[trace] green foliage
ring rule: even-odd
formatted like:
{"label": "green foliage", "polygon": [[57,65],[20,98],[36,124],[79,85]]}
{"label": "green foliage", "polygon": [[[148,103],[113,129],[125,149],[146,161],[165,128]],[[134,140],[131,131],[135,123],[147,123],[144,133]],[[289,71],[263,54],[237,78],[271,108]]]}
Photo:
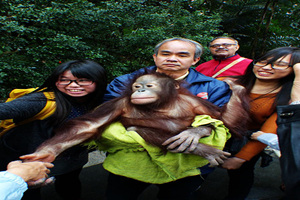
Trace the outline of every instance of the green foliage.
{"label": "green foliage", "polygon": [[[86,1],[82,0],[64,1],[29,0],[23,1],[1,0],[2,9],[0,19],[1,30],[0,35],[0,58],[1,96],[3,97],[13,88],[36,86],[40,85],[43,81],[59,63],[74,59],[92,59],[102,64],[107,70],[110,79],[123,74],[131,72],[139,68],[153,64],[152,57],[154,45],[161,40],[171,37],[185,37],[193,39],[205,44],[211,38],[211,34],[218,34],[220,19],[219,14],[208,14],[201,10],[193,10],[192,5],[199,5],[203,1],[187,1],[183,0],[171,1],[144,1],[140,0],[114,1]],[[206,52],[204,56],[208,57],[210,53]]]}
{"label": "green foliage", "polygon": [[5,8],[1,13],[0,23],[1,27],[0,38],[0,58],[1,96],[7,94],[12,88],[36,86],[40,85],[53,69],[58,65],[59,61],[65,61],[71,59],[77,59],[86,58],[95,59],[101,57],[101,49],[97,48],[93,48],[83,39],[87,33],[89,36],[88,25],[90,21],[95,21],[95,17],[89,15],[89,10],[93,8],[93,4],[86,1],[76,1],[65,4],[65,3],[42,1],[12,1],[6,0],[1,2],[1,6]]}
{"label": "green foliage", "polygon": [[153,65],[152,57],[154,45],[164,39],[172,37],[185,37],[202,43],[206,50],[201,58],[201,62],[212,59],[206,45],[213,37],[225,34],[237,38],[241,45],[239,52],[242,56],[253,57],[267,50],[280,46],[299,46],[300,41],[299,28],[299,0],[213,0],[166,0],[162,1],[146,0],[104,1],[92,0],[56,0],[52,1],[46,0],[2,0],[0,14],[0,99],[5,97],[12,88],[31,87],[41,85],[44,80],[59,63],[74,59],[91,59],[102,64],[107,70],[110,81],[115,77],[135,70],[142,67]]}

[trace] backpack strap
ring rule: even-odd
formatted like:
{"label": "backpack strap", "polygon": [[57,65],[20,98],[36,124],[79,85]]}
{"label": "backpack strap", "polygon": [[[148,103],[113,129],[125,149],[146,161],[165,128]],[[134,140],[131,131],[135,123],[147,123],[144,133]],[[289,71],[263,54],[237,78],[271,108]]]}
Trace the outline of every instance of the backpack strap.
{"label": "backpack strap", "polygon": [[9,94],[9,98],[4,102],[9,102],[20,97],[30,93],[37,89],[38,88],[28,88],[24,89],[13,89]]}
{"label": "backpack strap", "polygon": [[[30,121],[37,120],[41,120],[45,119],[54,113],[56,109],[56,105],[54,93],[52,92],[43,92],[43,93],[47,99],[47,102],[44,108],[37,114],[33,117],[32,117]],[[25,121],[27,121],[26,119]]]}
{"label": "backpack strap", "polygon": [[238,63],[245,59],[244,57],[240,57],[240,58],[232,62],[217,72],[211,77],[215,78],[219,75],[233,66]]}

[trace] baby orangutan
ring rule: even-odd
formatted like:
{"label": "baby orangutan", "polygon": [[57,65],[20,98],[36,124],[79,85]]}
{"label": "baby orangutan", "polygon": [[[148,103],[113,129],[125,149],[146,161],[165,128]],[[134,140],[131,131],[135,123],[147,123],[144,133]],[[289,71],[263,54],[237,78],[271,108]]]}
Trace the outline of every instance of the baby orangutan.
{"label": "baby orangutan", "polygon": [[239,102],[240,100],[234,92],[242,93],[241,88],[233,89],[233,95],[230,101],[226,106],[229,108],[234,105],[235,109],[221,109],[209,102],[198,97],[192,95],[185,89],[180,87],[178,82],[163,74],[156,73],[139,76],[134,82],[126,91],[123,96],[112,100],[103,104],[90,113],[69,121],[61,128],[55,132],[55,136],[42,144],[33,154],[22,156],[22,159],[47,161],[52,162],[56,156],[65,150],[73,146],[92,139],[101,139],[101,134],[104,128],[115,121],[119,121],[129,130],[134,130],[148,143],[161,148],[166,151],[165,145],[170,142],[163,143],[168,139],[185,130],[196,133],[198,140],[185,149],[183,149],[183,153],[190,153],[198,155],[208,159],[211,165],[219,165],[231,154],[215,148],[198,142],[200,137],[208,136],[211,132],[203,131],[197,132],[201,127],[188,130],[196,115],[209,115],[214,118],[222,120],[228,128],[236,131],[236,127],[242,126],[239,120],[241,117],[245,117]]}

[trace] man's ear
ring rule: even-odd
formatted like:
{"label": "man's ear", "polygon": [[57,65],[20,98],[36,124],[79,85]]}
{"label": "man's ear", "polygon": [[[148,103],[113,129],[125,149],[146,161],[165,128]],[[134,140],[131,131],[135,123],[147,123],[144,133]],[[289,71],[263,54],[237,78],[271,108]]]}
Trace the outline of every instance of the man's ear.
{"label": "man's ear", "polygon": [[193,65],[195,65],[199,60],[200,62],[200,57],[199,57],[195,59],[194,60],[192,64]]}
{"label": "man's ear", "polygon": [[153,54],[153,59],[155,63],[156,61],[156,54]]}

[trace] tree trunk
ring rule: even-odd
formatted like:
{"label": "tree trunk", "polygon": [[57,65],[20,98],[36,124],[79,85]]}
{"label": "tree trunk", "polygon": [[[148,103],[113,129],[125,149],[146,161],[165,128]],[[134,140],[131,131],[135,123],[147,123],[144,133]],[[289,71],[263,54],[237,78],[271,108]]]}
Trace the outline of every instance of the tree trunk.
{"label": "tree trunk", "polygon": [[265,5],[260,21],[259,25],[258,26],[257,31],[255,35],[255,37],[251,45],[252,46],[251,51],[251,58],[255,58],[255,50],[257,47],[258,40],[260,35],[263,23],[266,17],[268,8],[271,2],[271,0],[268,0]]}

